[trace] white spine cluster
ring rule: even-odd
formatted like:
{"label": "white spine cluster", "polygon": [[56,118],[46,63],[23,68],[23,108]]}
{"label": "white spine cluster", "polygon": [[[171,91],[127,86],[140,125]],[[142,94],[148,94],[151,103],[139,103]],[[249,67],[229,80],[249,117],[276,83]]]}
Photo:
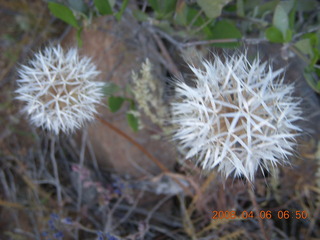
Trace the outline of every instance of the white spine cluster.
{"label": "white spine cluster", "polygon": [[204,169],[211,169],[216,168],[225,175],[243,176],[253,182],[255,173],[259,167],[269,170],[270,166],[274,166],[278,163],[287,163],[287,156],[291,155],[295,144],[295,138],[301,130],[294,122],[301,119],[301,111],[299,107],[299,100],[292,96],[294,88],[293,84],[284,84],[282,75],[283,69],[274,71],[265,63],[261,64],[257,58],[251,64],[244,55],[232,55],[223,62],[218,56],[214,56],[215,62],[203,61],[201,70],[189,65],[195,76],[195,87],[189,86],[180,80],[176,86],[176,102],[172,104],[172,122],[176,128],[173,138],[178,141],[180,148],[185,154],[185,158],[195,158],[200,166]]}
{"label": "white spine cluster", "polygon": [[100,103],[103,96],[101,89],[104,83],[94,81],[99,73],[94,65],[89,58],[85,57],[80,58],[76,48],[72,48],[66,52],[59,46],[54,47],[46,47],[43,51],[36,54],[33,59],[29,61],[28,65],[23,65],[19,70],[18,88],[15,92],[18,94],[17,98],[25,103],[23,111],[27,113],[32,124],[38,127],[42,127],[57,134],[61,131],[67,133],[72,132],[76,129],[82,127],[85,122],[93,120],[96,109],[96,104]]}

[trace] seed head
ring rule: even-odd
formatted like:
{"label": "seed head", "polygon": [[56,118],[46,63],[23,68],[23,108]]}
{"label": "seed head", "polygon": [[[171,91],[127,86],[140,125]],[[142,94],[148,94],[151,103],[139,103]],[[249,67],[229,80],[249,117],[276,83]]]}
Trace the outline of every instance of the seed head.
{"label": "seed head", "polygon": [[172,138],[178,141],[179,147],[185,154],[186,159],[190,158],[197,159],[197,164],[203,168],[210,170],[216,168],[225,175],[243,176],[253,182],[255,173],[259,167],[269,170],[270,166],[274,167],[277,163],[288,163],[287,157],[292,154],[295,144],[295,138],[301,130],[294,122],[301,119],[301,111],[299,107],[299,100],[292,96],[294,88],[293,84],[284,84],[283,69],[274,71],[265,63],[261,64],[257,58],[251,64],[243,54],[226,57],[224,62],[216,55],[214,62],[203,60],[200,68],[189,65],[194,74],[195,87],[192,87],[181,81],[176,84],[176,102],[172,103],[172,122],[176,128]]}
{"label": "seed head", "polygon": [[71,132],[83,126],[86,122],[94,119],[94,114],[97,113],[96,108],[96,104],[100,103],[103,96],[101,89],[103,83],[94,81],[99,73],[94,65],[89,58],[85,57],[80,58],[76,48],[72,48],[65,53],[60,46],[52,47],[50,46],[39,52],[29,61],[27,65],[22,65],[19,70],[18,88],[15,92],[19,95],[16,98],[26,103],[23,110],[28,116],[31,123],[38,127],[41,127],[57,134],[61,131],[67,133]]}

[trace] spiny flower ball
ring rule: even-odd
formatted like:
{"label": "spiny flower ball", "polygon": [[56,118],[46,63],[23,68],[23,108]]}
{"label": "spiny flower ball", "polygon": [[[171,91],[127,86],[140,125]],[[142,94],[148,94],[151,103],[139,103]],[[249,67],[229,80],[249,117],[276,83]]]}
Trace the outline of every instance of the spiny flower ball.
{"label": "spiny flower ball", "polygon": [[96,104],[100,103],[103,94],[101,90],[103,83],[94,81],[99,73],[94,65],[88,57],[80,57],[76,48],[72,48],[65,52],[59,45],[55,47],[47,47],[41,52],[35,54],[34,58],[29,61],[27,65],[22,65],[18,72],[19,74],[17,94],[17,98],[25,103],[23,111],[27,113],[32,124],[38,127],[41,127],[57,134],[61,131],[67,133],[71,132],[83,126],[86,122],[94,119],[94,114],[97,113],[96,108]]}
{"label": "spiny flower ball", "polygon": [[301,118],[300,101],[292,95],[294,88],[293,84],[284,84],[283,69],[274,71],[265,63],[261,64],[257,58],[250,64],[245,55],[236,54],[226,58],[224,62],[216,55],[214,62],[203,60],[200,68],[189,65],[195,76],[193,88],[180,80],[176,85],[176,100],[172,105],[172,122],[176,128],[173,137],[178,143],[180,148],[185,154],[186,159],[191,158],[196,159],[198,165],[207,170],[216,168],[225,175],[244,176],[250,181],[254,180],[255,173],[259,167],[269,170],[270,167],[274,167],[278,163],[287,163],[287,157],[292,154],[295,143],[295,138],[301,130],[295,122]]}

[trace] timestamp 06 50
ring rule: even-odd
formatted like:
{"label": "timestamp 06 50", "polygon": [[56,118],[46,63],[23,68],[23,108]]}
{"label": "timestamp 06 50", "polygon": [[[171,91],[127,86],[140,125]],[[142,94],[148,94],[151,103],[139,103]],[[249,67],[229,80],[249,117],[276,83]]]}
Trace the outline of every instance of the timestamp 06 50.
{"label": "timestamp 06 50", "polygon": [[267,219],[277,218],[280,219],[304,219],[308,218],[308,213],[305,211],[295,210],[297,211],[282,210],[276,211],[266,210],[268,211],[262,210],[257,213],[253,211],[243,211],[239,213],[240,212],[232,211],[212,211],[213,215],[212,214],[212,219],[242,219],[254,218]]}

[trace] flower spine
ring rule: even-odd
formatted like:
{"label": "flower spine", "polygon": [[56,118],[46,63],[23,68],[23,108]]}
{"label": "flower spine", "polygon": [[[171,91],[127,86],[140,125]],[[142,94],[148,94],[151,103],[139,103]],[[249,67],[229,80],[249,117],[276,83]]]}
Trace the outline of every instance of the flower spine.
{"label": "flower spine", "polygon": [[85,57],[80,58],[76,48],[72,48],[66,52],[59,46],[54,47],[47,47],[42,52],[38,52],[26,65],[22,65],[19,70],[18,88],[15,92],[18,94],[17,98],[25,103],[23,110],[28,116],[31,123],[38,127],[41,127],[57,134],[60,132],[69,133],[81,127],[87,122],[93,120],[96,113],[96,105],[101,101],[103,94],[101,90],[103,83],[94,81],[99,73],[94,65],[89,58]]}
{"label": "flower spine", "polygon": [[249,181],[253,181],[255,173],[259,167],[268,169],[279,163],[287,163],[295,145],[295,138],[302,130],[294,123],[301,118],[301,111],[299,107],[299,100],[292,96],[294,89],[293,84],[284,84],[283,69],[274,71],[265,63],[261,64],[257,58],[251,64],[243,54],[234,54],[223,62],[218,56],[214,56],[215,60],[211,62],[203,60],[201,69],[189,65],[195,77],[195,84],[194,88],[179,80],[176,86],[176,101],[171,105],[172,115],[172,122],[176,128],[172,138],[177,141],[186,159],[191,158],[196,159],[198,164],[205,170],[216,168],[226,176],[233,175],[246,177]]}

